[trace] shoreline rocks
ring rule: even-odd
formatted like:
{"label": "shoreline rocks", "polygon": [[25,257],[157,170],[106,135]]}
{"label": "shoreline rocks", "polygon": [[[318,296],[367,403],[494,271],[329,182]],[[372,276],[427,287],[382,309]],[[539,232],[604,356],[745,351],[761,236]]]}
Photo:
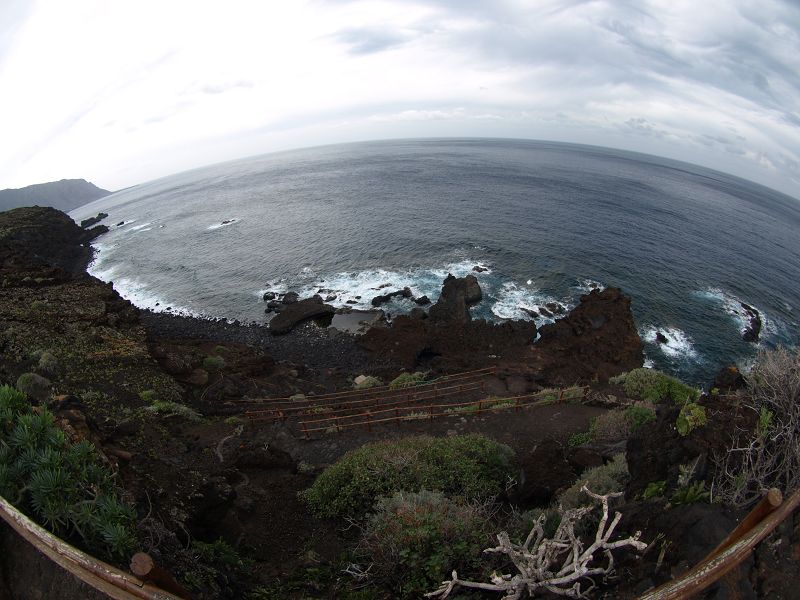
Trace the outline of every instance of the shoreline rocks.
{"label": "shoreline rocks", "polygon": [[332,316],[336,312],[334,307],[328,304],[324,304],[320,296],[316,295],[311,298],[293,301],[286,305],[269,323],[270,332],[274,335],[281,335],[289,333],[295,326],[308,319],[326,316]]}
{"label": "shoreline rocks", "polygon": [[744,310],[748,320],[748,324],[745,329],[742,335],[743,340],[750,343],[757,343],[759,340],[761,330],[763,325],[761,316],[757,309],[741,301],[741,305]]}

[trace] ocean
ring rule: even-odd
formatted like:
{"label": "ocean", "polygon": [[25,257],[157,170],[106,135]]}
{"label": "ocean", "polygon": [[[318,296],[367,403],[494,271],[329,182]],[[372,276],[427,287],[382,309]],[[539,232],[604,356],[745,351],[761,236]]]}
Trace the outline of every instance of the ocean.
{"label": "ocean", "polygon": [[[337,295],[332,305],[368,309],[373,296],[405,286],[436,301],[445,275],[477,274],[485,299],[472,310],[475,317],[496,320],[534,318],[528,313],[554,301],[568,308],[593,287],[617,286],[631,296],[634,315],[645,346],[647,364],[697,384],[707,384],[720,367],[733,362],[746,369],[760,348],[798,344],[800,293],[800,201],[748,181],[689,164],[651,156],[597,147],[535,141],[480,139],[429,139],[355,143],[276,153],[201,168],[132,187],[70,212],[77,221],[104,211],[111,230],[94,242],[97,253],[89,271],[142,308],[260,323],[266,322],[262,297],[266,291],[297,291],[302,297],[326,289],[322,296]],[[765,324],[758,345],[742,341],[746,318],[741,301],[759,309]],[[416,305],[399,299],[383,309],[399,315]],[[657,330],[667,337],[666,345],[656,342]],[[553,319],[539,316],[540,325]]]}

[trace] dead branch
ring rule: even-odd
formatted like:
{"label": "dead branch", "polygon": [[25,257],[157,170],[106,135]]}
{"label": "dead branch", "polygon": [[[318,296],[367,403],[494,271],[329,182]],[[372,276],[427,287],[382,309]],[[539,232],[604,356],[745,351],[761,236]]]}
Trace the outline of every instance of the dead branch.
{"label": "dead branch", "polygon": [[[611,550],[630,546],[642,553],[648,545],[638,540],[641,532],[621,540],[609,541],[622,516],[617,511],[609,523],[609,499],[623,495],[616,493],[601,495],[593,493],[584,485],[581,490],[602,505],[602,515],[592,542],[585,548],[582,539],[575,534],[575,525],[591,511],[593,507],[584,507],[562,511],[560,524],[552,538],[545,538],[544,528],[545,514],[539,516],[523,544],[512,543],[507,532],[502,532],[497,535],[499,545],[483,551],[505,555],[516,566],[517,574],[492,574],[490,584],[459,579],[456,571],[452,572],[452,580],[444,581],[438,590],[428,593],[426,597],[446,598],[456,587],[462,587],[505,593],[503,600],[519,600],[525,592],[533,598],[539,589],[570,598],[585,598],[587,593],[596,586],[592,577],[600,576],[607,577],[614,572],[614,558]],[[586,589],[580,588],[583,580],[590,586]],[[600,563],[601,557],[605,558],[605,565]]]}

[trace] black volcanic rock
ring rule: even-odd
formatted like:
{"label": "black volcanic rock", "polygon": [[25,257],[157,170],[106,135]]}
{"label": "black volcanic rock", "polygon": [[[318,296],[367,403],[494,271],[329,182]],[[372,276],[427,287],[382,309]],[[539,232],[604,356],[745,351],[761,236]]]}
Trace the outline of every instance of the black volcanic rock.
{"label": "black volcanic rock", "polygon": [[7,210],[18,207],[31,206],[49,206],[65,211],[69,211],[108,195],[112,193],[82,179],[65,179],[60,181],[33,185],[24,188],[0,190],[0,210]]}
{"label": "black volcanic rock", "polygon": [[413,298],[411,290],[408,286],[403,288],[404,289],[393,292],[387,294],[379,295],[373,298],[371,302],[372,306],[378,307],[388,302],[396,297],[409,298]]}
{"label": "black volcanic rock", "polygon": [[433,321],[442,322],[456,322],[463,323],[471,320],[469,305],[478,302],[482,297],[482,292],[475,276],[469,275],[463,278],[457,278],[450,274],[444,281],[441,294],[437,302],[430,308],[429,315]]}
{"label": "black volcanic rock", "polygon": [[85,229],[87,229],[98,223],[109,216],[107,213],[101,212],[96,215],[96,216],[85,219],[80,222],[80,226]]}
{"label": "black volcanic rock", "polygon": [[324,304],[319,296],[296,301],[289,304],[269,322],[270,331],[274,335],[280,335],[285,334],[292,330],[296,325],[306,320],[317,317],[331,315],[335,314],[335,308],[329,304]]}
{"label": "black volcanic rock", "polygon": [[0,213],[0,254],[4,266],[10,267],[16,265],[35,265],[56,267],[72,275],[82,274],[91,258],[92,251],[88,244],[96,235],[105,231],[102,225],[88,231],[83,229],[62,211],[48,207],[28,207],[14,209]]}
{"label": "black volcanic rock", "polygon": [[667,338],[662,332],[658,331],[656,333],[656,341],[660,344],[665,344],[669,343]]}
{"label": "black volcanic rock", "polygon": [[741,301],[741,305],[747,316],[748,320],[748,324],[743,334],[742,339],[747,342],[754,343],[758,342],[762,326],[762,319],[757,309]]}
{"label": "black volcanic rock", "polygon": [[535,345],[537,357],[541,362],[542,372],[546,374],[548,384],[566,383],[571,384],[577,381],[605,380],[610,377],[643,366],[643,348],[630,307],[630,299],[617,288],[608,288],[602,291],[595,290],[581,297],[579,305],[565,317],[542,327],[540,331],[541,338]]}
{"label": "black volcanic rock", "polygon": [[727,367],[722,368],[716,375],[713,383],[712,388],[716,388],[720,391],[735,391],[746,387],[747,383],[744,377],[736,366],[731,365]]}

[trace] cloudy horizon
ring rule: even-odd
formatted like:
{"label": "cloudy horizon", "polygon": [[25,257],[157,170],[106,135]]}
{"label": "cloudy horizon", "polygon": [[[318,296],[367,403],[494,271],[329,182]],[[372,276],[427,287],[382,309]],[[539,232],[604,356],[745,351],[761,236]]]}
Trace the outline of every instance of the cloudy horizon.
{"label": "cloudy horizon", "polygon": [[0,89],[4,90],[0,126],[5,141],[0,150],[0,189],[67,178],[85,178],[106,189],[118,189],[195,167],[273,151],[349,141],[415,137],[514,137],[600,145],[679,159],[747,178],[799,198],[800,186],[800,8],[779,0],[696,3],[654,0],[646,2],[422,0],[418,2],[327,0],[281,3],[234,0],[224,4],[190,1],[119,3],[85,0],[72,2],[9,0],[0,9]]}

